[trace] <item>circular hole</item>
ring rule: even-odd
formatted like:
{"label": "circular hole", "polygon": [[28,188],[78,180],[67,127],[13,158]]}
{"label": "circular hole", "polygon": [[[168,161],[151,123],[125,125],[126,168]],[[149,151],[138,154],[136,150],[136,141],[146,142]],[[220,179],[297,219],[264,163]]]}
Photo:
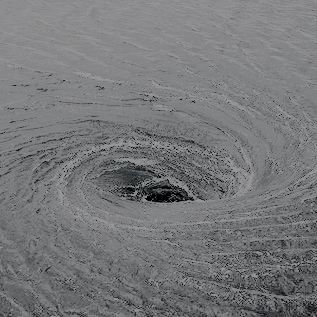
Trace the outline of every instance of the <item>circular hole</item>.
{"label": "circular hole", "polygon": [[163,179],[163,177],[150,170],[148,167],[141,166],[137,166],[133,164],[128,164],[124,166],[120,166],[117,170],[106,171],[96,179],[96,183],[101,187],[106,189],[110,188],[110,192],[125,199],[135,201],[143,201],[167,203],[194,200],[185,189],[179,186],[171,184],[169,180]]}
{"label": "circular hole", "polygon": [[142,189],[144,196],[147,201],[167,203],[194,200],[193,198],[189,196],[187,192],[184,189],[177,186],[171,184],[167,181],[162,181],[164,182],[157,183],[150,185],[147,186]]}

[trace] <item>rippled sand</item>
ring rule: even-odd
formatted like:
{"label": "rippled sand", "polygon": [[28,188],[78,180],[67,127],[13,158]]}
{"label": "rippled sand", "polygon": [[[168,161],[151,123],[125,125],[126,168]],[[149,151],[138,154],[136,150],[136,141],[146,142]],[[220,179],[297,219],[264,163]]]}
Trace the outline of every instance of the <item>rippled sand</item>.
{"label": "rippled sand", "polygon": [[317,316],[317,189],[317,3],[313,0],[290,1],[274,0],[157,1],[97,0],[7,0],[0,3],[0,316],[141,316],[245,316]]}

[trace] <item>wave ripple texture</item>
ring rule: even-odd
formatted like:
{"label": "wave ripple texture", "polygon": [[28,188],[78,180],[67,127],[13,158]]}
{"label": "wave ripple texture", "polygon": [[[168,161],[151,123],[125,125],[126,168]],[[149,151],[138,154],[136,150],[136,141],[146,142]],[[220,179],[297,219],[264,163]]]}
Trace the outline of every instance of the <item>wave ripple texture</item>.
{"label": "wave ripple texture", "polygon": [[0,316],[64,317],[69,316],[93,317],[230,316],[238,317],[317,316],[317,30],[316,26],[317,8],[315,1],[248,0],[118,1],[99,0],[79,1],[10,0],[0,2]]}

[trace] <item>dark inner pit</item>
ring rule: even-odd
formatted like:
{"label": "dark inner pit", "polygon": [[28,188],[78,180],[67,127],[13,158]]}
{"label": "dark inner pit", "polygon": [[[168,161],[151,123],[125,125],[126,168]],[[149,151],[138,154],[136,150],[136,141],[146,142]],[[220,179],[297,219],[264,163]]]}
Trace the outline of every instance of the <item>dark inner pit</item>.
{"label": "dark inner pit", "polygon": [[116,195],[134,201],[140,201],[144,200],[151,202],[170,203],[184,201],[193,201],[194,199],[188,194],[186,190],[178,186],[171,184],[166,178],[164,179],[152,171],[147,167],[135,165],[135,164],[130,163],[117,169],[105,172],[96,179],[98,186],[102,187]]}
{"label": "dark inner pit", "polygon": [[146,200],[148,201],[159,202],[163,202],[167,203],[172,202],[177,202],[182,201],[193,200],[184,189],[174,185],[170,185],[169,181],[166,180],[161,182],[150,185],[147,186],[142,189]]}

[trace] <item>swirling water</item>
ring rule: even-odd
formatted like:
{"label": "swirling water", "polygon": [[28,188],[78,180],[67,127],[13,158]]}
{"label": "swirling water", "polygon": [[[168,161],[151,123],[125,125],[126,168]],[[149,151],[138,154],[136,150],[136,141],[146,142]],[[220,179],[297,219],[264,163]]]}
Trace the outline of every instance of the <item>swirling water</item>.
{"label": "swirling water", "polygon": [[125,1],[79,1],[9,0],[0,3],[0,156],[0,316],[316,316],[317,307],[316,194],[317,170],[316,71],[317,7],[314,1],[222,1]]}

